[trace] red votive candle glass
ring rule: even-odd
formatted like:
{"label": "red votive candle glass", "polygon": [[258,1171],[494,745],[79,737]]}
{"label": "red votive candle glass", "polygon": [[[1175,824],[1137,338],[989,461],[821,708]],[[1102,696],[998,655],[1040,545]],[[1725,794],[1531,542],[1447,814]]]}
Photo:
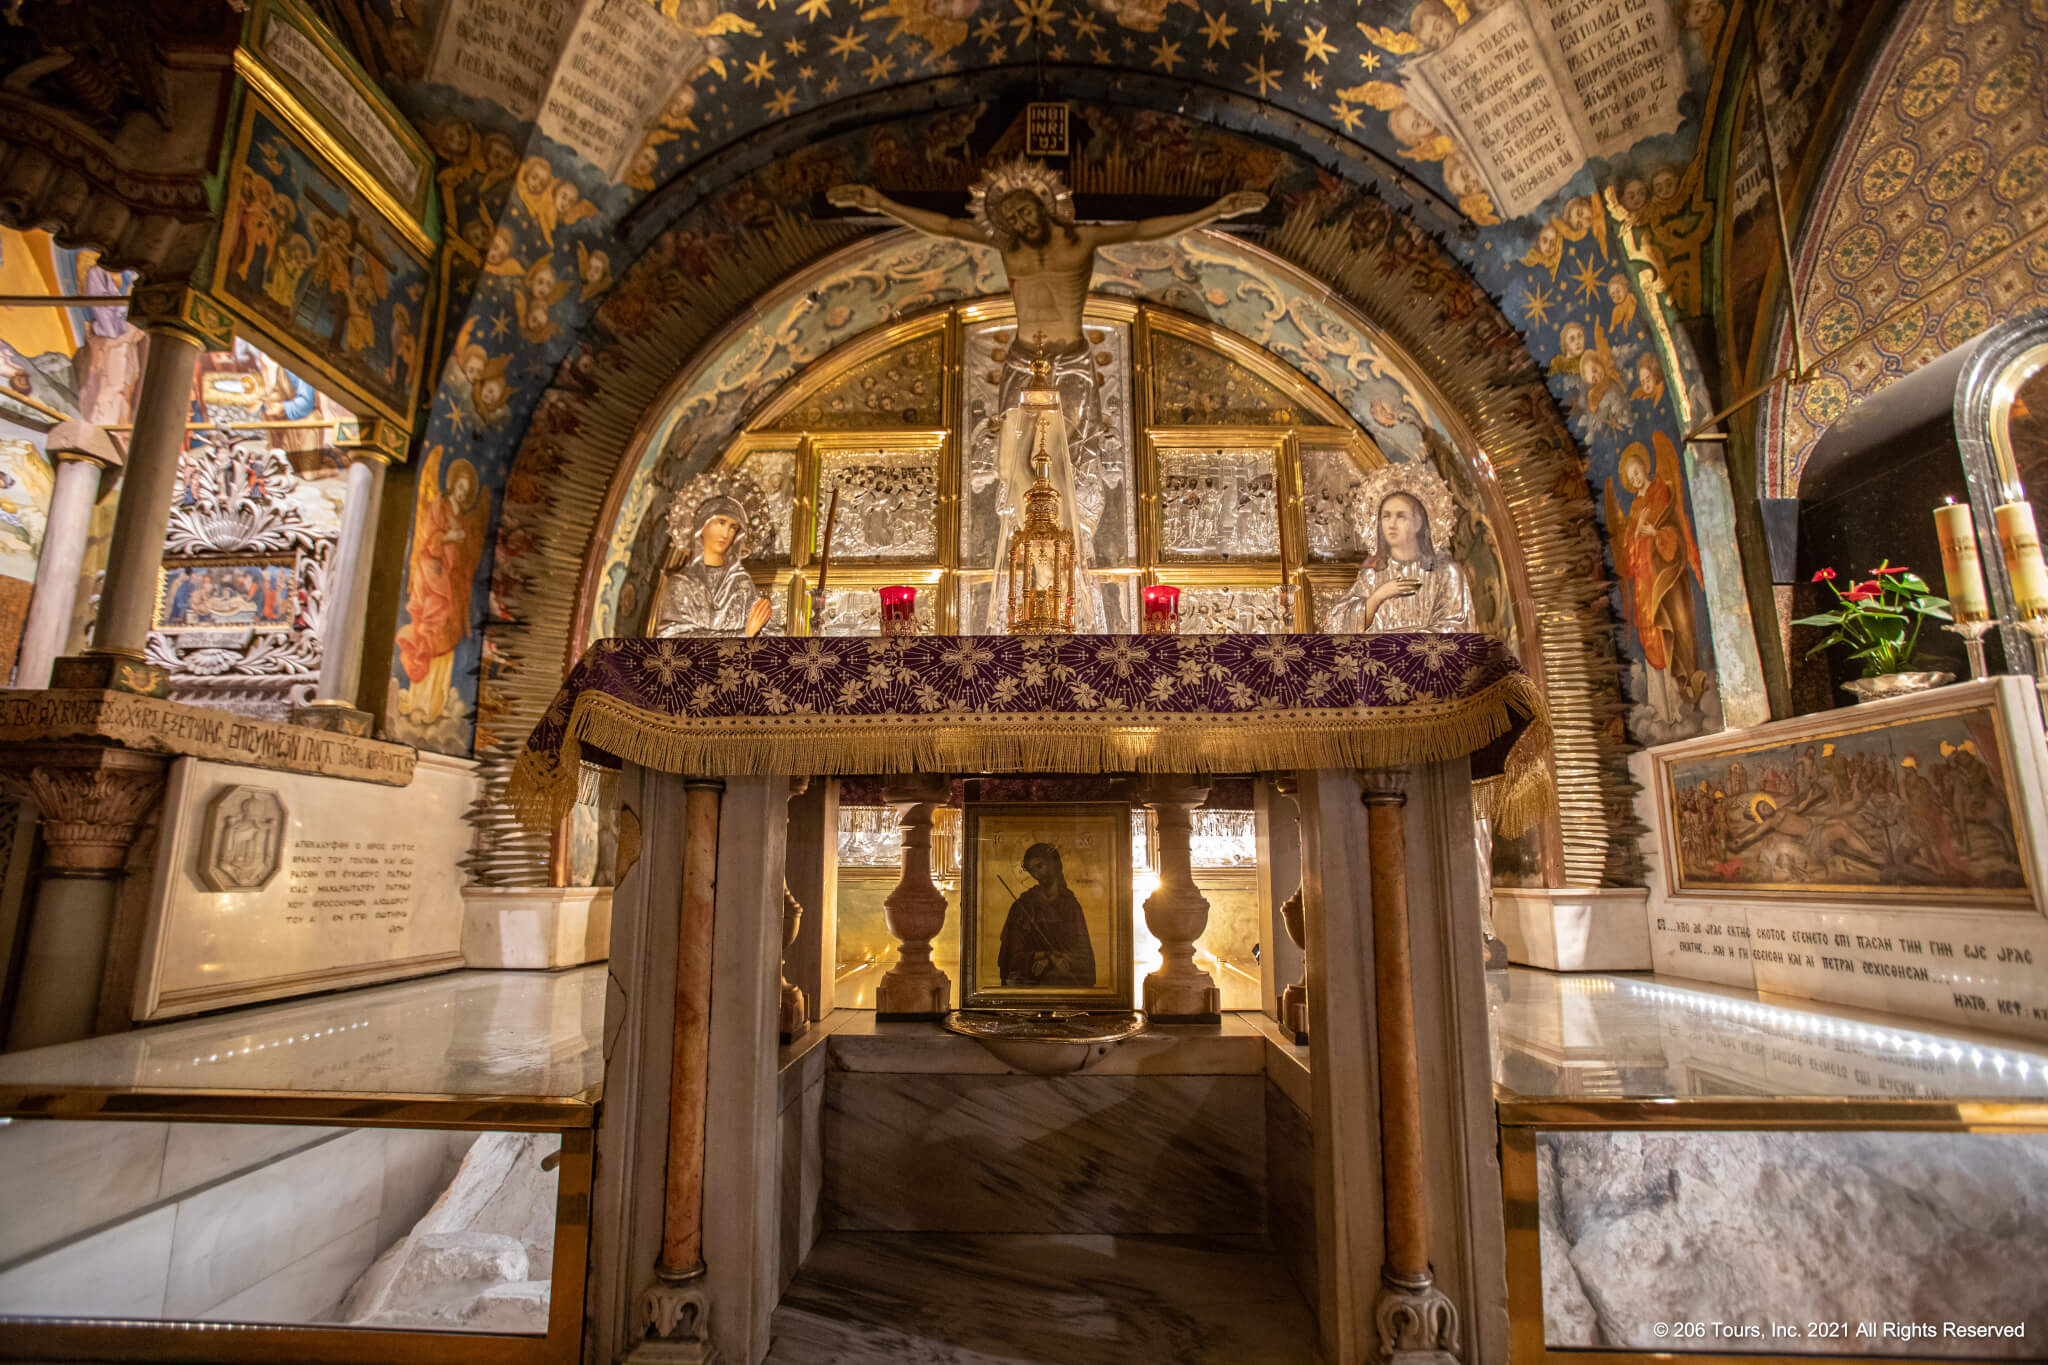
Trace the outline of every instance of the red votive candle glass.
{"label": "red votive candle glass", "polygon": [[1155,585],[1142,588],[1142,632],[1147,634],[1160,633],[1175,633],[1178,628],[1180,587],[1166,585]]}
{"label": "red votive candle glass", "polygon": [[885,636],[911,635],[916,633],[915,612],[916,587],[899,585],[879,588],[881,633]]}

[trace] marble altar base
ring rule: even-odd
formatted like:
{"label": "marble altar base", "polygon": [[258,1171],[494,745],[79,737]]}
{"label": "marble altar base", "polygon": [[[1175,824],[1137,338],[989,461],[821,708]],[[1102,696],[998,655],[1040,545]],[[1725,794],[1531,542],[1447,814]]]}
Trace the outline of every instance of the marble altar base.
{"label": "marble altar base", "polygon": [[1492,894],[1495,926],[1506,947],[1509,962],[1556,971],[1612,970],[1623,971],[1649,970],[1653,964],[1646,909],[1648,891],[1636,888],[1523,888],[1495,887]]}
{"label": "marble altar base", "polygon": [[534,888],[469,886],[462,888],[463,911],[461,949],[465,965],[474,968],[554,970],[605,960],[611,929],[612,888],[603,887]]}

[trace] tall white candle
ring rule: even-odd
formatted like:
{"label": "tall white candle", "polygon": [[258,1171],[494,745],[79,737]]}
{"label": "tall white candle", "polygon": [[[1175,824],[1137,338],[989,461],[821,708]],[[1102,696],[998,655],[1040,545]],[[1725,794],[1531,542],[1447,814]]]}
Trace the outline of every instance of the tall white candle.
{"label": "tall white candle", "polygon": [[1969,505],[1950,502],[1934,509],[1947,591],[1953,617],[1959,621],[1988,620],[1990,612],[1972,513]]}
{"label": "tall white candle", "polygon": [[2031,503],[2015,500],[1994,508],[1995,522],[2013,593],[2015,614],[2023,620],[2048,614],[2048,563],[2044,563],[2041,543]]}

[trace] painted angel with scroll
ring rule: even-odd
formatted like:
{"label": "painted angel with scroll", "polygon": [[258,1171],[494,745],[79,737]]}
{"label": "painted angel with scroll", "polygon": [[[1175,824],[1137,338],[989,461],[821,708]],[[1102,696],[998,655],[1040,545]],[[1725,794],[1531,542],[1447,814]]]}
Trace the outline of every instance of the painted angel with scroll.
{"label": "painted angel with scroll", "polygon": [[447,467],[444,491],[441,467],[446,448],[436,443],[428,448],[419,483],[420,491],[408,568],[406,620],[396,637],[402,669],[410,685],[400,694],[399,712],[423,726],[440,720],[449,696],[454,650],[469,633],[473,579],[483,551],[490,507],[472,463],[459,458]]}

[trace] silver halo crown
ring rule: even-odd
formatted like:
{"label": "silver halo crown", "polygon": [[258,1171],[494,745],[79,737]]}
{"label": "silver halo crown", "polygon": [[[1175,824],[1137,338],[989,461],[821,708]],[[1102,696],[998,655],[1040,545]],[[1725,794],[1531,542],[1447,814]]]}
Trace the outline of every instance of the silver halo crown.
{"label": "silver halo crown", "polygon": [[1072,195],[1060,172],[1041,162],[1019,156],[990,166],[969,189],[970,216],[983,234],[1000,248],[1006,248],[1013,240],[1008,229],[996,224],[989,215],[989,206],[1020,190],[1031,193],[1038,198],[1051,222],[1059,226],[1070,226],[1075,222]]}

